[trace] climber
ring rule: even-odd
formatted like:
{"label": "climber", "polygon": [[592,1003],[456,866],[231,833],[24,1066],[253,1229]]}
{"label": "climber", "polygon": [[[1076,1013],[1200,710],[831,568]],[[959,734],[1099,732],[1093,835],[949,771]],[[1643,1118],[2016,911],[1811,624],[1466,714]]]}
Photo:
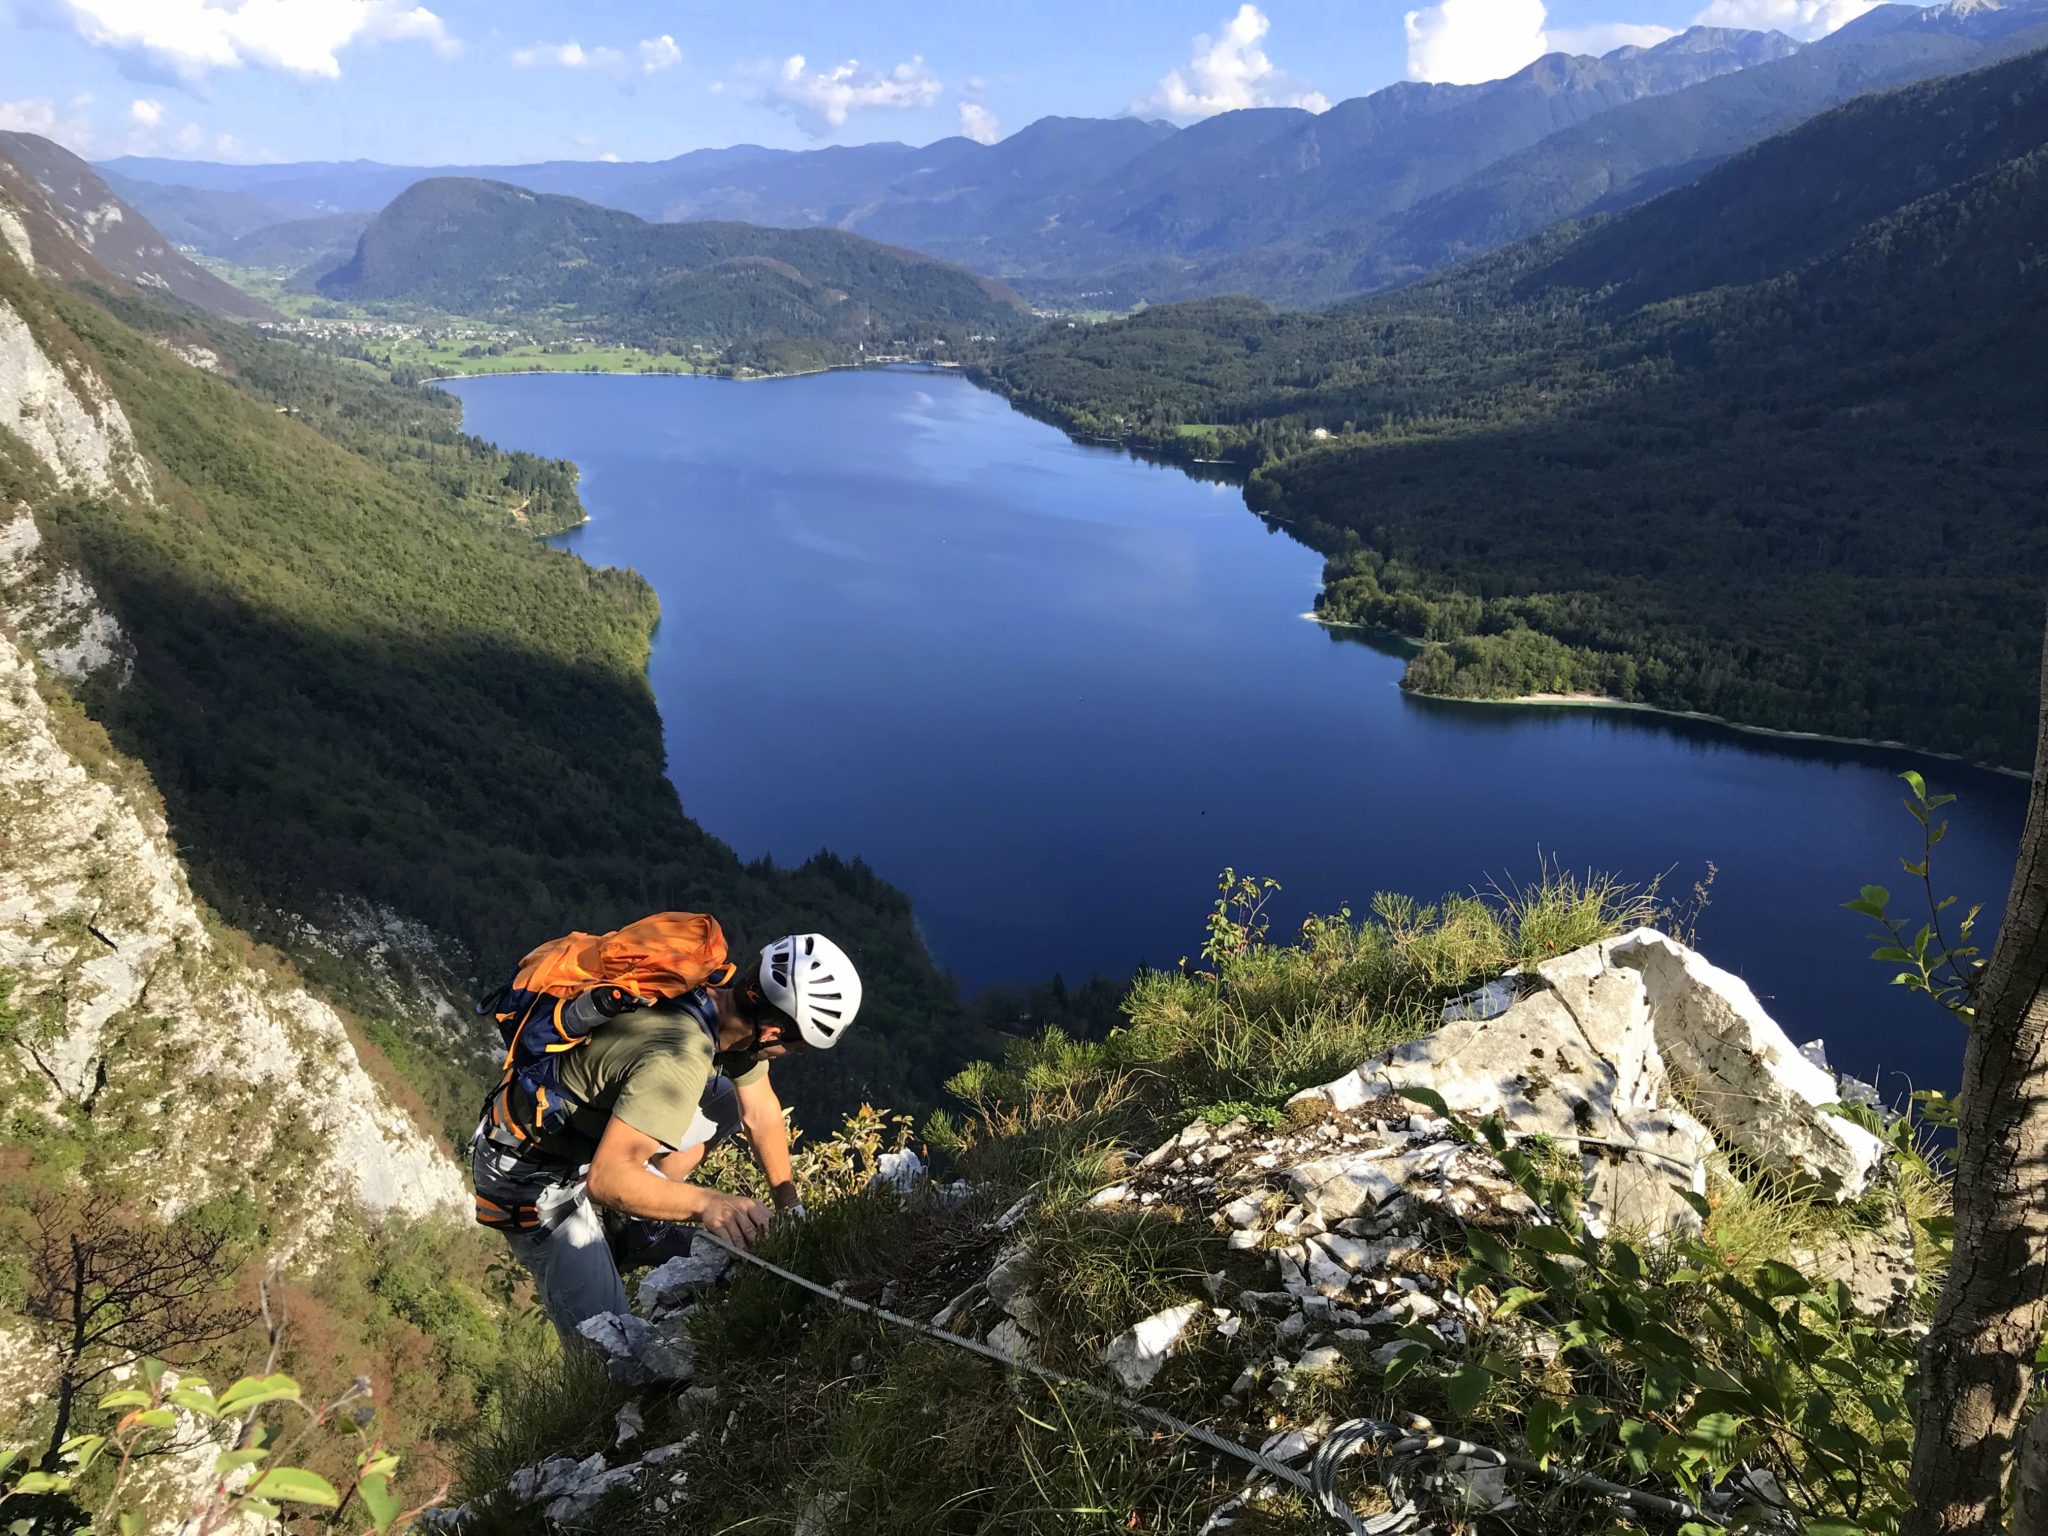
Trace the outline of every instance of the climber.
{"label": "climber", "polygon": [[579,1344],[578,1324],[599,1314],[628,1310],[620,1270],[688,1251],[688,1234],[671,1223],[694,1223],[743,1249],[759,1238],[774,1219],[764,1204],[688,1182],[711,1147],[743,1128],[778,1215],[802,1215],[781,1102],[769,1078],[770,1061],[835,1045],[860,1008],[861,983],[848,955],[821,934],[792,935],[768,944],[743,972],[724,962],[724,936],[708,916],[659,914],[600,938],[575,934],[529,954],[514,982],[479,1006],[496,1012],[508,1042],[504,1078],[485,1106],[472,1157],[478,1221],[504,1233],[566,1345]]}

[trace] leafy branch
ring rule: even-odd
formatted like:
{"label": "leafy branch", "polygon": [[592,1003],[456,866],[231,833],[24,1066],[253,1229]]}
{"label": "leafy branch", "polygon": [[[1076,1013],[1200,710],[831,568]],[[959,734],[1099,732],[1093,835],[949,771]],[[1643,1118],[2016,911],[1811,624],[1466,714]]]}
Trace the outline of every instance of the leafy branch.
{"label": "leafy branch", "polygon": [[1973,942],[1982,905],[1972,905],[1961,919],[1954,942],[1947,936],[1945,914],[1959,903],[1956,895],[1937,896],[1931,875],[1934,851],[1947,835],[1948,821],[1937,814],[1957,798],[1951,794],[1930,796],[1921,774],[1910,770],[1900,775],[1912,794],[1902,803],[1923,829],[1920,857],[1900,859],[1905,873],[1920,882],[1928,916],[1911,934],[1912,920],[1890,911],[1891,894],[1884,886],[1864,885],[1858,898],[1843,905],[1881,924],[1887,940],[1871,953],[1874,960],[1903,967],[1893,976],[1893,983],[1924,994],[1968,1023],[1975,1021],[1974,993],[1984,966],[1980,947]]}

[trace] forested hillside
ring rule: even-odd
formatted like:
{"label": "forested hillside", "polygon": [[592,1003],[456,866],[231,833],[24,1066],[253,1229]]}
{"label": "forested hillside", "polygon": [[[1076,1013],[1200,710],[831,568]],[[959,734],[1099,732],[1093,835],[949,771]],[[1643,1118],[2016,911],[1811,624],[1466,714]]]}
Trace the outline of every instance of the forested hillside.
{"label": "forested hillside", "polygon": [[47,138],[20,132],[0,132],[0,192],[18,207],[66,233],[79,250],[116,277],[189,302],[211,312],[247,318],[270,315],[268,307],[185,259],[148,221],[119,199],[88,163]]}
{"label": "forested hillside", "polygon": [[223,245],[219,254],[237,266],[298,272],[310,267],[321,274],[349,259],[372,215],[365,213],[336,213],[266,225]]}
{"label": "forested hillside", "polygon": [[[685,816],[665,771],[661,727],[644,669],[656,600],[634,573],[593,569],[531,536],[578,516],[571,466],[500,452],[460,432],[447,396],[394,386],[371,370],[145,297],[63,290],[0,249],[0,307],[19,316],[42,353],[93,370],[124,408],[154,488],[148,495],[54,488],[23,441],[0,431],[0,500],[28,503],[53,554],[83,571],[134,644],[133,677],[80,685],[83,705],[153,777],[201,897],[256,934],[276,941],[338,995],[354,998],[361,935],[328,948],[322,934],[355,934],[365,910],[397,913],[454,942],[492,981],[535,941],[572,928],[602,929],[666,905],[714,910],[742,945],[810,925],[842,937],[868,977],[874,1026],[791,1081],[799,1105],[928,1098],[976,1039],[916,937],[906,900],[861,865],[823,854],[793,872],[747,866]],[[394,1048],[456,1122],[470,1107],[442,1044],[408,1058],[403,1020]]]}
{"label": "forested hillside", "polygon": [[2027,758],[2040,582],[2048,568],[2041,351],[2048,338],[2040,276],[2048,227],[2048,54],[2037,53],[1972,74],[1864,99],[1751,151],[1692,186],[1609,224],[1562,229],[1417,287],[1320,315],[1281,314],[1246,299],[1164,307],[1113,326],[1059,329],[996,363],[992,377],[1021,402],[1078,427],[1256,465],[1249,500],[1328,552],[1325,615],[1435,641],[1410,667],[1409,686],[1463,697],[1589,691],[1777,727],[1896,739],[2012,764]]}
{"label": "forested hillside", "polygon": [[358,301],[405,300],[464,315],[500,320],[549,316],[613,341],[660,351],[722,348],[732,361],[787,365],[961,346],[974,337],[1014,331],[1029,320],[1021,300],[1000,284],[923,256],[835,231],[789,231],[726,223],[652,224],[616,210],[485,181],[440,179],[420,183],[401,195],[369,224],[351,260],[317,281],[321,294]]}

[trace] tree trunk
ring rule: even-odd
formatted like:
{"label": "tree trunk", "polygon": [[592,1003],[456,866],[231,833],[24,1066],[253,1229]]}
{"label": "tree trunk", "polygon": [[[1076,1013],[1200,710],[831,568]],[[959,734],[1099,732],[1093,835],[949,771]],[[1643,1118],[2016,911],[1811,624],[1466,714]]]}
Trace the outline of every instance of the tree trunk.
{"label": "tree trunk", "polygon": [[87,1321],[85,1287],[87,1267],[79,1237],[74,1233],[70,1238],[71,1268],[69,1288],[71,1340],[64,1352],[56,1403],[56,1417],[46,1452],[40,1464],[40,1470],[53,1473],[60,1471],[62,1466],[61,1450],[67,1438],[75,1405],[83,1359]]}
{"label": "tree trunk", "polygon": [[1962,1078],[1954,1189],[1954,1256],[1922,1352],[1910,1505],[1900,1536],[1975,1536],[2001,1528],[2003,1495],[2048,1308],[2048,653],[2044,653],[2042,719],[2031,797],[2013,886],[1996,946],[1978,987]]}

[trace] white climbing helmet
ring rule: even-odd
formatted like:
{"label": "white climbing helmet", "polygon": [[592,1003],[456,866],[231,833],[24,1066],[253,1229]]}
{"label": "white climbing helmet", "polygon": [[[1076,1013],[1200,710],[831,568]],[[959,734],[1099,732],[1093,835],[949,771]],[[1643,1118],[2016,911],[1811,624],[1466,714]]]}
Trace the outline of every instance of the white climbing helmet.
{"label": "white climbing helmet", "polygon": [[862,984],[848,955],[830,939],[818,934],[800,934],[783,937],[766,946],[760,956],[759,985],[765,1000],[794,1021],[803,1040],[814,1049],[831,1049],[855,1018],[862,999]]}

